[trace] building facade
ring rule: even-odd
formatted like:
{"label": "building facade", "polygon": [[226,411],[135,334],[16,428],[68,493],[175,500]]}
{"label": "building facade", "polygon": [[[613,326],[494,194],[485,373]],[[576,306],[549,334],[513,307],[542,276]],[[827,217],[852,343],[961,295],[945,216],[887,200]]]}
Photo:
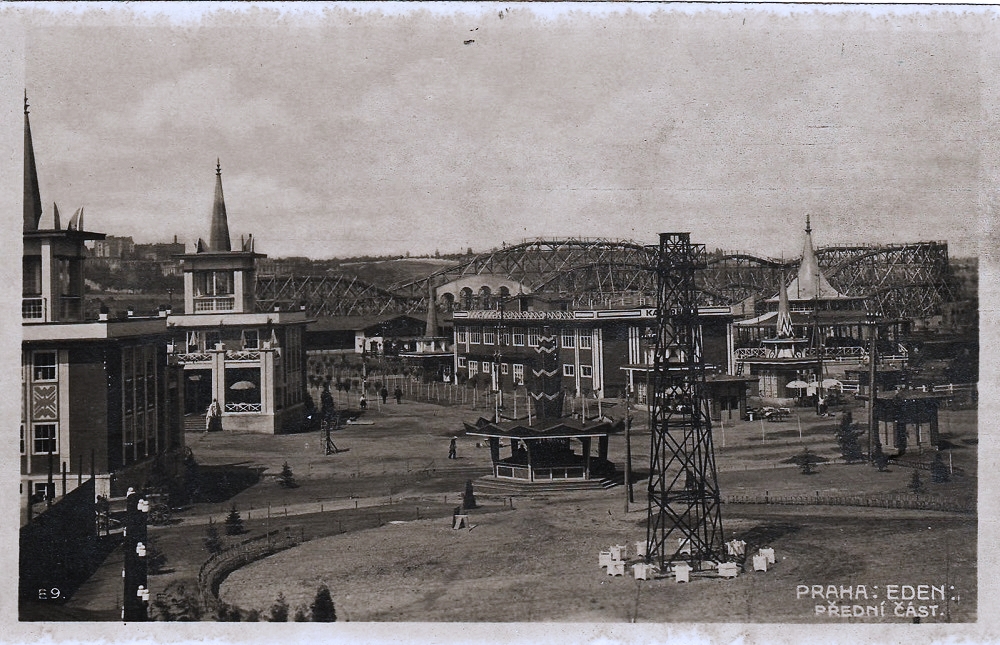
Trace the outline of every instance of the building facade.
{"label": "building facade", "polygon": [[[561,388],[570,395],[609,398],[625,397],[630,392],[640,404],[646,401],[646,377],[652,366],[655,335],[656,309],[647,307],[621,309],[568,310],[558,303],[545,303],[535,298],[514,298],[515,309],[491,309],[454,312],[455,373],[460,380],[472,379],[482,374],[488,375],[495,389],[509,391],[526,383],[526,375],[541,338],[555,335]],[[731,315],[725,306],[702,311],[703,348],[708,371],[725,371],[731,344]],[[519,303],[531,301],[526,308]]]}
{"label": "building facade", "polygon": [[222,188],[221,167],[217,165],[215,197],[209,243],[199,238],[194,252],[180,256],[184,278],[184,314],[169,314],[168,323],[172,336],[168,349],[170,361],[184,369],[184,414],[205,416],[210,405],[216,402],[221,412],[223,430],[239,432],[276,433],[297,429],[304,418],[306,385],[305,329],[308,322],[304,310],[258,312],[255,307],[254,280],[257,260],[266,256],[254,252],[253,237],[243,240],[238,250],[232,249]]}
{"label": "building facade", "polygon": [[155,467],[168,476],[177,476],[184,442],[179,407],[183,389],[177,372],[166,364],[167,322],[165,315],[111,320],[105,312],[95,320],[85,319],[84,263],[86,242],[103,240],[105,234],[85,231],[82,208],[63,226],[56,206],[44,214],[41,203],[26,104],[25,127],[22,312],[20,455],[22,507],[72,491],[85,476],[96,475],[96,495],[122,495],[128,486],[141,487],[148,482]]}

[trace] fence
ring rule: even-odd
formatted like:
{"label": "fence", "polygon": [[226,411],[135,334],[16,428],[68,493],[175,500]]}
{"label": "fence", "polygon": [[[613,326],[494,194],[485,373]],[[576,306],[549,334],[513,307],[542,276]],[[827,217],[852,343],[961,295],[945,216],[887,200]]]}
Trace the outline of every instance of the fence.
{"label": "fence", "polygon": [[771,495],[766,494],[722,495],[722,502],[729,504],[756,504],[849,506],[944,511],[972,514],[976,512],[976,502],[964,502],[956,500],[934,499],[915,494],[888,494],[878,495],[870,494],[834,496],[824,495]]}
{"label": "fence", "polygon": [[286,527],[284,531],[276,530],[241,542],[211,556],[199,569],[198,582],[203,604],[206,609],[214,609],[218,603],[219,584],[232,572],[246,565],[283,550],[296,546],[306,540],[303,533],[296,535]]}

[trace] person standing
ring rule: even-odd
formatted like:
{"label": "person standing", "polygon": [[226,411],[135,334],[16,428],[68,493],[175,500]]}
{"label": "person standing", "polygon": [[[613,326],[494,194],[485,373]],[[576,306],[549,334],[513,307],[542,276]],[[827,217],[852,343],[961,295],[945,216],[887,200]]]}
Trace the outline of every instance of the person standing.
{"label": "person standing", "polygon": [[217,400],[218,399],[213,399],[206,412],[206,426],[205,431],[206,433],[217,429],[221,429],[221,408]]}
{"label": "person standing", "polygon": [[450,441],[448,459],[457,459],[457,437],[453,437]]}
{"label": "person standing", "polygon": [[401,404],[401,400],[403,395],[403,392],[401,388],[397,386],[394,391],[394,396],[397,403],[397,404]]}
{"label": "person standing", "polygon": [[384,405],[387,401],[388,395],[389,393],[387,387],[383,385],[381,389],[380,394],[382,401]]}

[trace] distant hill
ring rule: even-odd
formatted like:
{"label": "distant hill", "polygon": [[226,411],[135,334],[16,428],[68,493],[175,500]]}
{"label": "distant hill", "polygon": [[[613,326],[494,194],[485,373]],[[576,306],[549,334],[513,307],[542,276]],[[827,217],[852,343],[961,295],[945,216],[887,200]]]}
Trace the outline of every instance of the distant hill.
{"label": "distant hill", "polygon": [[354,275],[365,282],[385,288],[397,283],[411,281],[423,278],[435,272],[458,263],[454,260],[431,258],[401,258],[392,260],[365,262],[343,262],[338,265],[338,272],[347,275]]}

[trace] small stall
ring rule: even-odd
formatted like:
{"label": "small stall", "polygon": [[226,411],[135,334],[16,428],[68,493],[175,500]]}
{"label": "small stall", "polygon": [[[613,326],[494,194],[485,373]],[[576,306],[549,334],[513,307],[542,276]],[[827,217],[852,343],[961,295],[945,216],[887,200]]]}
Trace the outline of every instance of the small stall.
{"label": "small stall", "polygon": [[624,421],[613,422],[605,419],[586,421],[579,418],[567,417],[558,419],[544,419],[529,425],[517,420],[497,423],[480,418],[475,425],[466,423],[466,435],[486,437],[490,447],[493,475],[498,478],[531,482],[602,479],[613,475],[616,466],[608,459],[609,436],[624,429]]}

